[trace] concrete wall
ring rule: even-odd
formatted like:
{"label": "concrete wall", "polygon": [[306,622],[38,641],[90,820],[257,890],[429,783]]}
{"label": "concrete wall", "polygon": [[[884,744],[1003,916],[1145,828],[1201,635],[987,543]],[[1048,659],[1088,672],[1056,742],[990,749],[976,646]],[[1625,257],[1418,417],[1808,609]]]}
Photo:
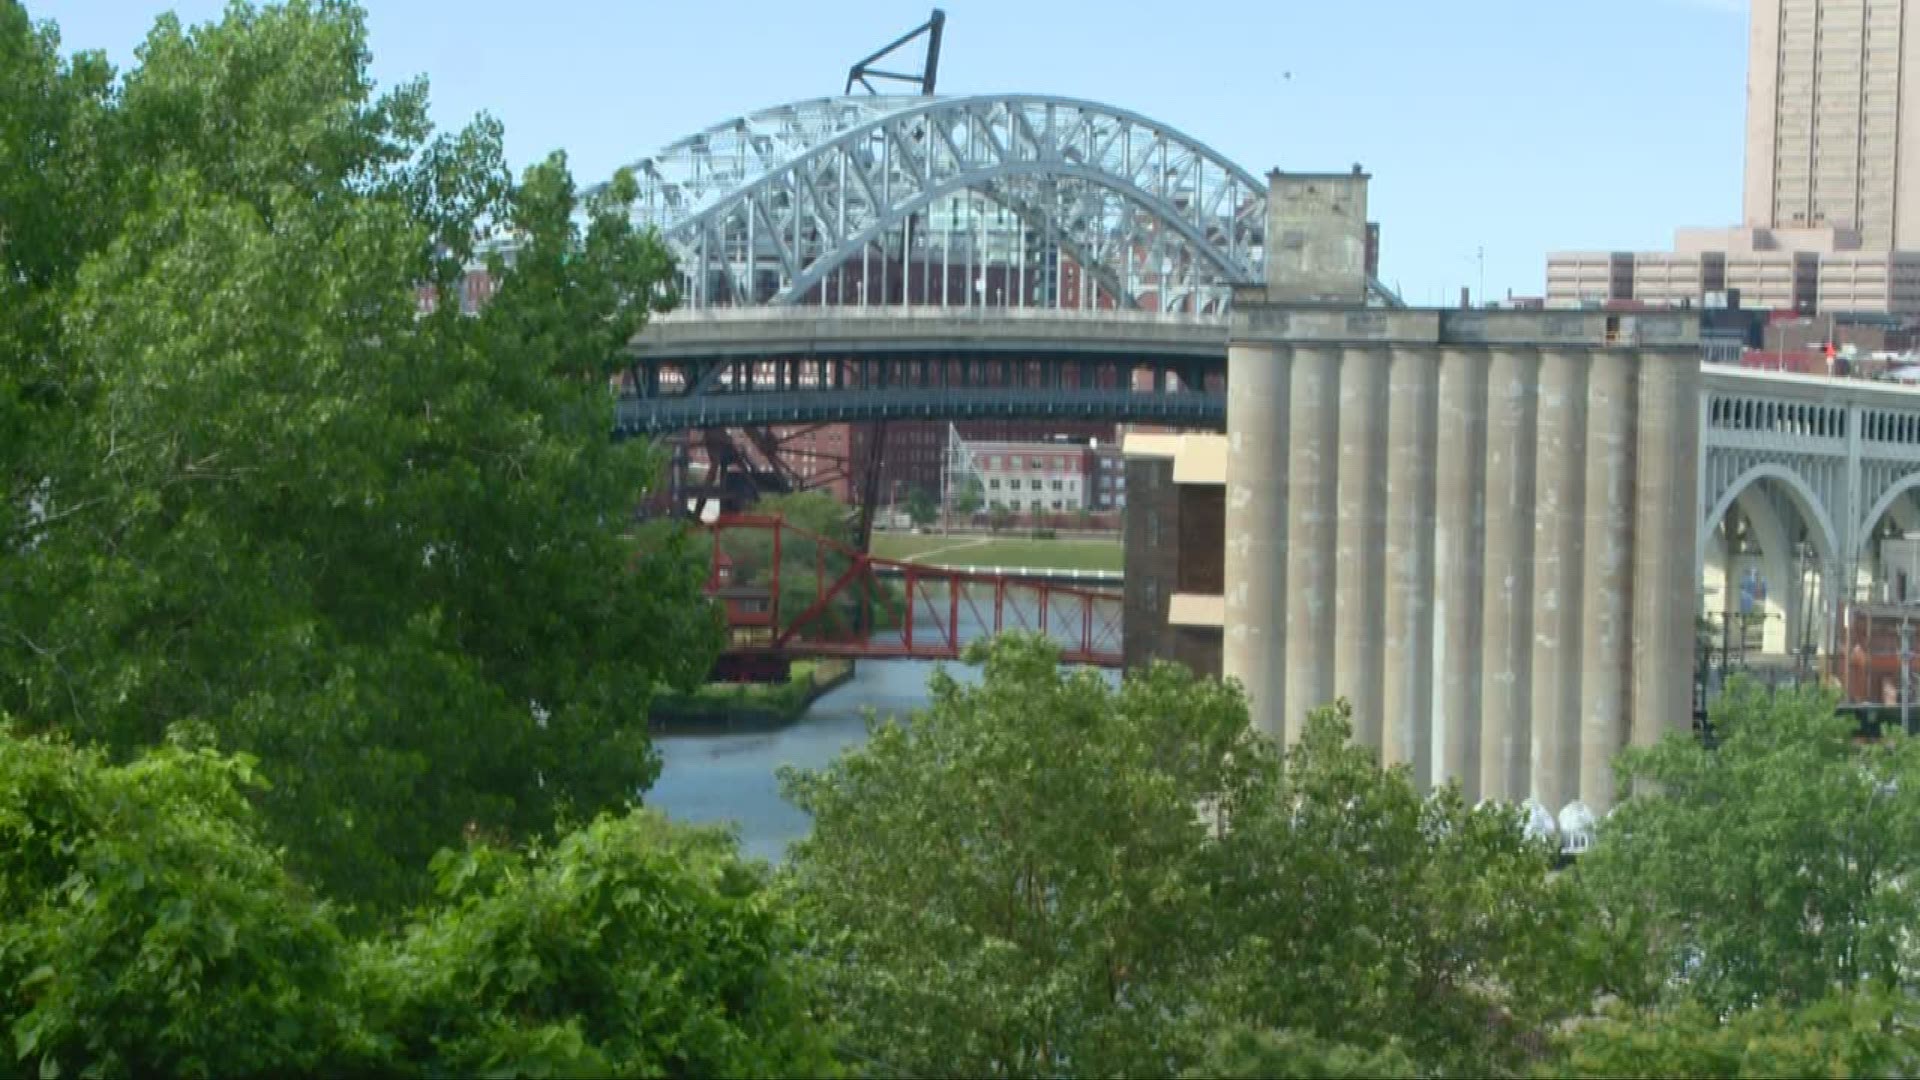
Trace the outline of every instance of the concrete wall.
{"label": "concrete wall", "polygon": [[1684,314],[1380,310],[1237,300],[1229,363],[1223,672],[1247,687],[1257,727],[1280,738],[1296,738],[1309,710],[1342,696],[1355,705],[1355,737],[1432,785],[1457,780],[1469,798],[1537,799],[1552,811],[1577,799],[1602,812],[1615,801],[1610,761],[1620,748],[1689,724],[1699,353],[1695,320]]}
{"label": "concrete wall", "polygon": [[1314,302],[1364,302],[1368,260],[1367,177],[1357,165],[1351,174],[1286,173],[1275,171],[1269,177],[1266,278],[1270,298]]}

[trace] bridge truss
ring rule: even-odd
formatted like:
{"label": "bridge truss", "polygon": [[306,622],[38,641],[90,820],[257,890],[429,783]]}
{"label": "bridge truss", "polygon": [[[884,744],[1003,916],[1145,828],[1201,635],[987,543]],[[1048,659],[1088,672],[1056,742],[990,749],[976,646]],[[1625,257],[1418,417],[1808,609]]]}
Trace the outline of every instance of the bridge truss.
{"label": "bridge truss", "polygon": [[[824,98],[781,105],[708,128],[628,166],[640,189],[632,211],[637,224],[656,228],[679,258],[681,302],[688,307],[783,305],[1145,308],[1163,311],[1224,311],[1233,285],[1264,280],[1266,185],[1216,151],[1174,129],[1123,109],[1083,100],[1032,94],[958,97],[883,96]],[[1398,303],[1376,282],[1381,299]]]}
{"label": "bridge truss", "polygon": [[1057,642],[1067,663],[1117,667],[1122,663],[1122,594],[1071,583],[927,566],[876,558],[854,547],[796,526],[776,515],[724,514],[704,528],[711,545],[708,592],[725,606],[729,638],[719,666],[721,676],[774,676],[793,659],[829,657],[957,660],[971,642],[1005,631],[1041,632]]}

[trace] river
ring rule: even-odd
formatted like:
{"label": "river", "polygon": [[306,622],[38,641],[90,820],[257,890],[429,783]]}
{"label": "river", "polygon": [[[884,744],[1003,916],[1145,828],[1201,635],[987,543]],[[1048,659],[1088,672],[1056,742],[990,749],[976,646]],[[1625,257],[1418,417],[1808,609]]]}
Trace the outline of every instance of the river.
{"label": "river", "polygon": [[[819,699],[798,722],[774,732],[696,736],[655,736],[663,764],[661,776],[644,800],[677,820],[702,823],[731,822],[737,827],[745,854],[771,860],[781,859],[788,844],[806,834],[809,824],[805,814],[781,798],[776,770],[784,764],[810,769],[824,767],[845,749],[865,740],[867,711],[902,717],[928,704],[927,681],[937,664],[920,661],[860,661],[853,680]],[[964,684],[978,681],[978,671],[963,664],[948,664],[948,668]]]}
{"label": "river", "polygon": [[[702,823],[731,822],[737,826],[745,854],[778,861],[789,843],[807,833],[807,816],[781,798],[776,771],[782,764],[812,769],[826,766],[845,748],[865,741],[867,710],[902,717],[928,703],[927,680],[937,665],[921,661],[861,661],[852,680],[819,699],[799,721],[775,732],[698,736],[656,736],[655,744],[663,760],[661,776],[644,800],[677,820]],[[948,667],[962,680],[977,679],[977,671],[955,663]]]}

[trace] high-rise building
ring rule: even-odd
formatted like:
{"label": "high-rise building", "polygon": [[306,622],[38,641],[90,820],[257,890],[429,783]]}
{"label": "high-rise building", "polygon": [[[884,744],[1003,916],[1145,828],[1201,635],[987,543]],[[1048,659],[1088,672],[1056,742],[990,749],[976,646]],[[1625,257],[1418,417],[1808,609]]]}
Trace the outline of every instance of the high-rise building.
{"label": "high-rise building", "polygon": [[1556,252],[1549,255],[1546,292],[1549,307],[1588,306],[1627,301],[1656,305],[1708,304],[1736,293],[1747,307],[1826,313],[1920,314],[1920,0],[1752,0],[1743,225],[1734,229],[1678,229],[1673,252]]}
{"label": "high-rise building", "polygon": [[1751,13],[1744,213],[1747,226],[1783,230],[1830,228],[1857,235],[1858,248],[1868,251],[1920,250],[1920,0],[1752,0]]}

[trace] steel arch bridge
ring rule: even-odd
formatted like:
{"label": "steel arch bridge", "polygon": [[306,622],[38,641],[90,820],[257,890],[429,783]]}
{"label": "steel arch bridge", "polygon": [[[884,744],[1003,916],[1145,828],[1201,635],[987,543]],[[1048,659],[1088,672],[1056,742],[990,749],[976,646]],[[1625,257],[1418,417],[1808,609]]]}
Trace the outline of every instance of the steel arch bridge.
{"label": "steel arch bridge", "polygon": [[[1173,128],[1124,109],[1089,101],[1041,95],[986,95],[961,97],[884,96],[823,98],[780,105],[710,127],[628,166],[640,189],[631,211],[637,224],[656,228],[678,258],[683,306],[936,304],[966,307],[1109,307],[1196,312],[1225,310],[1232,285],[1264,281],[1266,185],[1218,152]],[[1381,300],[1398,301],[1375,281]]]}

